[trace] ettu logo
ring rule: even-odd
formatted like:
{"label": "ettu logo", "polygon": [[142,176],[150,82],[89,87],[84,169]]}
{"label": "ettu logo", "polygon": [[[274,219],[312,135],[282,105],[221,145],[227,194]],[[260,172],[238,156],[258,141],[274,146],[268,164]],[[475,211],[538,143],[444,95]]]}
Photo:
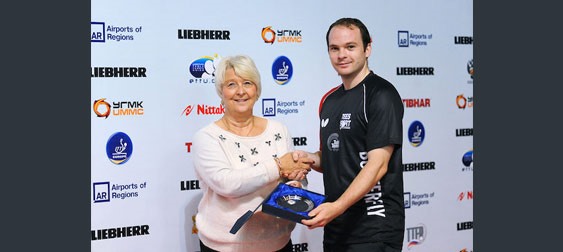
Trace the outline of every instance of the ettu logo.
{"label": "ettu logo", "polygon": [[470,150],[463,155],[462,159],[462,163],[467,167],[468,167],[472,164],[473,160],[473,150]]}
{"label": "ettu logo", "polygon": [[412,146],[416,147],[420,146],[423,142],[425,137],[425,130],[423,124],[419,121],[413,121],[409,127],[408,132],[408,138]]}
{"label": "ettu logo", "polygon": [[202,57],[193,61],[190,65],[189,70],[192,76],[196,77],[197,78],[213,78],[214,76],[215,70],[219,60],[219,58],[216,54],[215,57],[205,56]]}
{"label": "ettu logo", "polygon": [[272,75],[276,83],[280,85],[284,85],[288,83],[291,79],[293,74],[293,67],[291,61],[285,56],[279,56],[274,62],[272,66]]}
{"label": "ettu logo", "polygon": [[115,164],[123,164],[127,162],[130,158],[132,154],[133,150],[133,145],[131,140],[129,136],[122,132],[118,132],[110,136],[106,145],[106,153],[111,162]]}

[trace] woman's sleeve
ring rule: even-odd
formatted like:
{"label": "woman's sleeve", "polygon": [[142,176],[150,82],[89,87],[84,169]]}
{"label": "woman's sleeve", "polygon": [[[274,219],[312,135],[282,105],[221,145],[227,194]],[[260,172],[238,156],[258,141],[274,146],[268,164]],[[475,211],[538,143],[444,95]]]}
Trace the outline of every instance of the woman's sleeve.
{"label": "woman's sleeve", "polygon": [[220,140],[208,132],[199,130],[194,136],[193,145],[193,163],[196,174],[200,180],[204,182],[208,187],[216,193],[225,197],[230,197],[234,198],[243,196],[254,192],[269,183],[279,178],[279,173],[276,162],[273,158],[262,161],[259,165],[255,166],[250,165],[243,169],[233,169],[230,163],[227,155],[228,149],[220,143]]}

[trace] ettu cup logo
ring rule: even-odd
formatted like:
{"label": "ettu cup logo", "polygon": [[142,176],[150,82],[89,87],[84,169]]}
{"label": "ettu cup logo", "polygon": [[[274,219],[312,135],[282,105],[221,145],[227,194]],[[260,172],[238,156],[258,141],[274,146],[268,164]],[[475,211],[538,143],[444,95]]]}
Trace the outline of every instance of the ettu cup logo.
{"label": "ettu cup logo", "polygon": [[111,162],[118,165],[126,163],[130,158],[132,154],[133,150],[133,145],[131,140],[129,136],[122,132],[118,132],[110,136],[106,145],[106,153]]}
{"label": "ettu cup logo", "polygon": [[293,67],[291,61],[285,56],[279,56],[274,62],[272,66],[272,76],[277,84],[281,85],[285,85],[286,84],[291,80],[293,73]]}
{"label": "ettu cup logo", "polygon": [[413,122],[412,122],[408,130],[408,137],[410,142],[412,146],[416,147],[420,146],[423,142],[425,137],[425,130],[423,124],[419,121],[415,121]]}

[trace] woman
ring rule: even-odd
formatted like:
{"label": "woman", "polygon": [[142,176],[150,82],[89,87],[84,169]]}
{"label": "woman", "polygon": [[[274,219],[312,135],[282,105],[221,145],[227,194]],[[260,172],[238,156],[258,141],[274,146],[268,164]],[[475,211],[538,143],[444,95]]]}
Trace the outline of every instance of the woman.
{"label": "woman", "polygon": [[198,207],[197,219],[201,251],[292,251],[290,235],[295,226],[295,223],[257,211],[236,234],[228,233],[235,221],[247,211],[256,208],[282,180],[287,182],[287,178],[301,180],[310,170],[312,160],[303,158],[296,162],[292,156],[293,146],[287,127],[276,121],[254,116],[253,108],[260,95],[261,90],[260,75],[252,59],[247,56],[240,55],[223,58],[218,65],[215,74],[216,90],[225,109],[223,117],[201,129],[195,134],[193,142],[194,164],[196,174],[201,182],[203,196]]}

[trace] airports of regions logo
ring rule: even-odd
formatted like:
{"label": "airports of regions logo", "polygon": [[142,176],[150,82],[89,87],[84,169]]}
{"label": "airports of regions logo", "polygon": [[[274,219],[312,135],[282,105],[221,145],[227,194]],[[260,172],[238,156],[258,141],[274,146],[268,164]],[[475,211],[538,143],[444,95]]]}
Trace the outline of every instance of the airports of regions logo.
{"label": "airports of regions logo", "polygon": [[106,153],[108,157],[112,163],[120,165],[121,164],[125,164],[130,158],[132,154],[133,150],[133,146],[131,138],[125,133],[121,132],[117,132],[110,136],[107,142],[106,147]]}

